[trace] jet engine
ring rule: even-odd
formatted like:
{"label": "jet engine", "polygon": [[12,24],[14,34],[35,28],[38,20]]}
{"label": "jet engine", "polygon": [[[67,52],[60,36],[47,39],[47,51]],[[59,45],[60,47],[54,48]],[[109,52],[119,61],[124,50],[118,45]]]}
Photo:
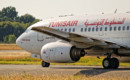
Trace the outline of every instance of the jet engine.
{"label": "jet engine", "polygon": [[72,45],[69,43],[57,41],[58,42],[54,42],[48,43],[42,47],[41,52],[41,57],[45,62],[49,62],[62,63],[69,63],[78,61],[79,59],[85,55],[85,51],[82,49],[77,48]]}

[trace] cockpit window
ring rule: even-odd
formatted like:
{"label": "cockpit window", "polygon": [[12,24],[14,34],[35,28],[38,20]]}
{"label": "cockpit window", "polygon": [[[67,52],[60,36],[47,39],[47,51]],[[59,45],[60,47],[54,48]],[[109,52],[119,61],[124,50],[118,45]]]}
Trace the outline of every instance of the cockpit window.
{"label": "cockpit window", "polygon": [[31,30],[29,29],[27,29],[26,28],[25,33],[27,33]]}

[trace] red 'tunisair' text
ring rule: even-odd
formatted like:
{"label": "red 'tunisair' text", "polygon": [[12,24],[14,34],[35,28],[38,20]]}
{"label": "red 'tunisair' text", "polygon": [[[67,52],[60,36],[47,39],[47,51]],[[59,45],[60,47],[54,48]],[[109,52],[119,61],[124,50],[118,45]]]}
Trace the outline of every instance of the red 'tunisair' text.
{"label": "red 'tunisair' text", "polygon": [[78,20],[75,20],[71,21],[64,21],[54,22],[50,22],[49,27],[58,27],[71,26],[77,26],[78,22]]}

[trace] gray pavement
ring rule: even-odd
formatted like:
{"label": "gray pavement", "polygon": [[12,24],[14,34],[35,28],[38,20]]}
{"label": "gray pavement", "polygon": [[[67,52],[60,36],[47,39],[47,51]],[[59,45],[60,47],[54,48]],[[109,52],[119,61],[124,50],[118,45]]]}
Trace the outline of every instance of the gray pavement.
{"label": "gray pavement", "polygon": [[42,68],[41,65],[0,65],[0,75],[16,74],[23,74],[38,75],[65,75],[69,76],[74,75],[78,75],[93,76],[108,77],[123,77],[127,79],[130,79],[130,67],[121,67],[118,69],[104,69],[100,66],[75,66],[61,65],[63,66],[59,65],[52,65],[48,68]]}

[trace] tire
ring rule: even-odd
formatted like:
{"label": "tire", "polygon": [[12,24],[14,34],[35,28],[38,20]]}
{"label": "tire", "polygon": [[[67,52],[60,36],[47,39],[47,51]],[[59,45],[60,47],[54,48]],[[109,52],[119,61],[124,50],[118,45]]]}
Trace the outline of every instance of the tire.
{"label": "tire", "polygon": [[46,67],[49,67],[50,65],[50,63],[47,63]]}
{"label": "tire", "polygon": [[49,63],[42,61],[42,65],[41,63],[42,67],[49,67],[50,65],[50,63]]}
{"label": "tire", "polygon": [[105,58],[102,63],[102,64],[105,70],[106,69],[110,69],[111,67],[111,58]]}
{"label": "tire", "polygon": [[117,69],[119,66],[119,60],[116,58],[111,58],[111,68],[113,69]]}

